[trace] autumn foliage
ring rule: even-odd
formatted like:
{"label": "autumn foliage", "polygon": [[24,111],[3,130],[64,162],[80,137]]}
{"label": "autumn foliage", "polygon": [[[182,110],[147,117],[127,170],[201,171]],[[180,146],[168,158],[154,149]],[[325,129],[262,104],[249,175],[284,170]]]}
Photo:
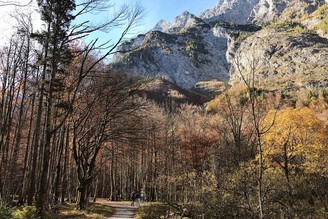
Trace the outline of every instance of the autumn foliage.
{"label": "autumn foliage", "polygon": [[[176,211],[181,217],[198,218],[257,218],[261,215],[266,218],[328,218],[328,156],[327,91],[309,91],[306,99],[296,97],[290,99],[281,91],[270,91],[252,86],[237,85],[232,87],[227,86],[223,92],[204,106],[180,103],[168,98],[155,102],[144,94],[140,95],[144,79],[111,70],[104,61],[105,57],[99,53],[95,41],[83,46],[67,41],[82,32],[66,36],[68,29],[57,29],[59,37],[47,42],[42,39],[56,36],[49,26],[48,32],[37,35],[44,48],[40,52],[31,37],[31,27],[25,26],[24,33],[12,39],[7,47],[0,51],[0,216],[2,212],[9,216],[12,205],[28,205],[37,207],[37,213],[42,216],[45,211],[56,210],[60,204],[67,202],[76,203],[77,210],[87,208],[89,202],[101,197],[113,201],[127,201],[132,191],[142,191],[145,201],[165,203],[165,212]],[[55,6],[60,8],[57,1],[49,1]],[[45,16],[54,15],[46,9]],[[140,15],[135,10],[134,20]],[[50,25],[55,20],[49,19]]]}

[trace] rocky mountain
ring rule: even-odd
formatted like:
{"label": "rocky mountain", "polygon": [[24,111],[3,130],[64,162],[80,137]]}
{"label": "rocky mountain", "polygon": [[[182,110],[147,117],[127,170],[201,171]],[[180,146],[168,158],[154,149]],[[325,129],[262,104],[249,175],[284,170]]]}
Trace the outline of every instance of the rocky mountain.
{"label": "rocky mountain", "polygon": [[[283,83],[286,89],[288,82],[303,88],[312,79],[316,78],[320,81],[327,71],[327,43],[325,25],[325,19],[328,15],[327,0],[219,0],[214,7],[205,11],[198,17],[188,12],[176,17],[172,22],[161,21],[150,31],[125,42],[119,47],[118,52],[113,59],[111,67],[135,74],[151,77],[159,76],[185,88],[192,88],[197,82],[210,80],[229,81],[234,84],[240,79],[236,64],[236,57],[240,57],[238,63],[245,68],[251,57],[264,63],[259,71],[262,79],[266,84]],[[324,82],[319,86],[327,86]]]}
{"label": "rocky mountain", "polygon": [[303,89],[328,88],[328,79],[327,75],[328,71],[328,39],[320,37],[319,35],[309,32],[307,28],[298,24],[283,23],[269,28],[264,29],[249,37],[244,41],[241,44],[235,55],[237,61],[232,65],[231,72],[233,72],[231,83],[238,83],[241,79],[241,75],[248,77],[248,73],[256,73],[256,84],[266,89],[273,90],[283,90],[289,92],[295,92]]}
{"label": "rocky mountain", "polygon": [[[307,90],[324,89],[328,88],[328,77],[327,79],[328,68],[328,4],[319,5],[311,5],[305,2],[295,2],[289,2],[289,8],[284,11],[281,15],[283,19],[271,24],[242,41],[241,43],[237,42],[237,48],[234,54],[235,61],[232,65],[230,71],[231,76],[230,83],[232,84],[241,82],[241,75],[247,76],[248,73],[255,73],[256,77],[257,85],[270,90],[281,90],[287,93],[296,93],[303,90]],[[296,10],[296,8],[301,8],[304,10]]]}
{"label": "rocky mountain", "polygon": [[[112,67],[116,69],[122,69],[129,72],[146,76],[159,76],[167,79],[185,88],[190,88],[199,81],[216,79],[225,80],[229,80],[229,67],[226,55],[228,40],[226,28],[218,25],[213,27],[203,22],[198,22],[191,27],[186,28],[173,33],[162,32],[157,30],[153,30],[147,33],[122,44],[119,51],[126,51],[116,55],[113,60]],[[181,28],[176,26],[173,28]]]}
{"label": "rocky mountain", "polygon": [[203,23],[203,20],[192,14],[186,11],[182,13],[182,15],[176,17],[174,21],[172,23],[162,20],[157,23],[153,29],[155,31],[159,31],[169,33],[173,33],[181,31],[183,29],[187,29],[197,25]]}
{"label": "rocky mountain", "polygon": [[244,24],[249,23],[249,17],[250,19],[255,6],[259,3],[259,0],[242,0],[244,1],[238,0],[219,0],[215,7],[212,8],[207,10],[199,16],[206,22],[212,22],[223,21],[238,24]]}
{"label": "rocky mountain", "polygon": [[318,6],[328,1],[326,0],[219,0],[216,6],[212,8],[207,10],[199,16],[206,22],[212,22],[223,21],[230,22],[238,24],[254,23],[258,25],[264,25],[271,22],[279,19],[283,13],[294,11],[293,13],[297,12],[300,14],[311,13],[315,11]]}

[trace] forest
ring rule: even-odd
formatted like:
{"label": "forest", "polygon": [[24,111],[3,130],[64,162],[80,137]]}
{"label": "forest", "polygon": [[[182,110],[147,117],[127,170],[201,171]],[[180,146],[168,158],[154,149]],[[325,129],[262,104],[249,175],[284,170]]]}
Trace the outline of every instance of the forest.
{"label": "forest", "polygon": [[[255,68],[248,72],[238,69],[242,79],[238,86],[228,86],[212,100],[202,105],[178,104],[173,100],[161,102],[154,101],[140,94],[143,85],[157,79],[135,77],[110,69],[106,61],[143,13],[140,5],[124,7],[107,22],[94,26],[87,22],[73,23],[79,16],[106,7],[105,1],[97,0],[74,1],[38,0],[39,11],[45,24],[44,29],[35,31],[29,14],[17,14],[18,27],[15,34],[0,51],[0,218],[12,218],[6,215],[6,209],[12,206],[32,206],[37,218],[46,218],[46,212],[63,203],[75,203],[78,210],[87,209],[89,203],[101,198],[116,201],[129,200],[130,191],[142,190],[147,202],[159,202],[187,209],[186,218],[328,218],[328,131],[327,127],[328,89],[323,88],[303,91],[303,95],[290,96],[278,91],[269,91],[257,85]],[[87,43],[82,40],[91,33],[100,29],[110,28],[118,25],[124,25],[121,37],[117,42],[101,45],[97,45],[97,39]]]}

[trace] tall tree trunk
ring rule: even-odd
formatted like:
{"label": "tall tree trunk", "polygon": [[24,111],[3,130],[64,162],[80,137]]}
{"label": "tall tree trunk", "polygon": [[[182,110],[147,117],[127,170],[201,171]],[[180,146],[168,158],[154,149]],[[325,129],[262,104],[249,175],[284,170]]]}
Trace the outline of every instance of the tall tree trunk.
{"label": "tall tree trunk", "polygon": [[69,125],[66,129],[66,136],[64,148],[64,156],[63,171],[61,179],[61,203],[64,203],[65,201],[65,195],[66,193],[65,188],[69,187],[68,186],[67,179],[67,169],[69,153]]}
{"label": "tall tree trunk", "polygon": [[[42,73],[41,77],[41,81],[39,78],[38,83],[40,84],[39,91],[38,107],[37,112],[35,124],[34,136],[33,149],[33,154],[31,170],[30,182],[29,186],[28,199],[27,201],[28,205],[32,205],[36,189],[36,176],[37,162],[39,154],[40,149],[41,151],[40,144],[42,141],[43,136],[41,132],[42,132],[42,128],[41,123],[42,119],[43,107],[44,94],[46,73],[46,64],[44,64]],[[45,55],[43,56],[47,57],[48,49],[46,45],[45,50]],[[49,29],[51,27],[48,27],[48,31]]]}
{"label": "tall tree trunk", "polygon": [[86,183],[82,180],[80,180],[79,185],[77,191],[78,189],[77,208],[78,210],[82,210],[86,208],[87,202],[87,187]]}

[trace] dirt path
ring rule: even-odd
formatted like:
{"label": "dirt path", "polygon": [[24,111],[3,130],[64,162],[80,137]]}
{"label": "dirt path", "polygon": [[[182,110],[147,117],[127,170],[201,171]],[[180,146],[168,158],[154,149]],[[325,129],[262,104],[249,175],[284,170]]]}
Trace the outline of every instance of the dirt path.
{"label": "dirt path", "polygon": [[136,211],[136,208],[131,206],[128,203],[112,202],[105,203],[114,208],[114,215],[108,218],[109,219],[133,219],[135,215]]}

